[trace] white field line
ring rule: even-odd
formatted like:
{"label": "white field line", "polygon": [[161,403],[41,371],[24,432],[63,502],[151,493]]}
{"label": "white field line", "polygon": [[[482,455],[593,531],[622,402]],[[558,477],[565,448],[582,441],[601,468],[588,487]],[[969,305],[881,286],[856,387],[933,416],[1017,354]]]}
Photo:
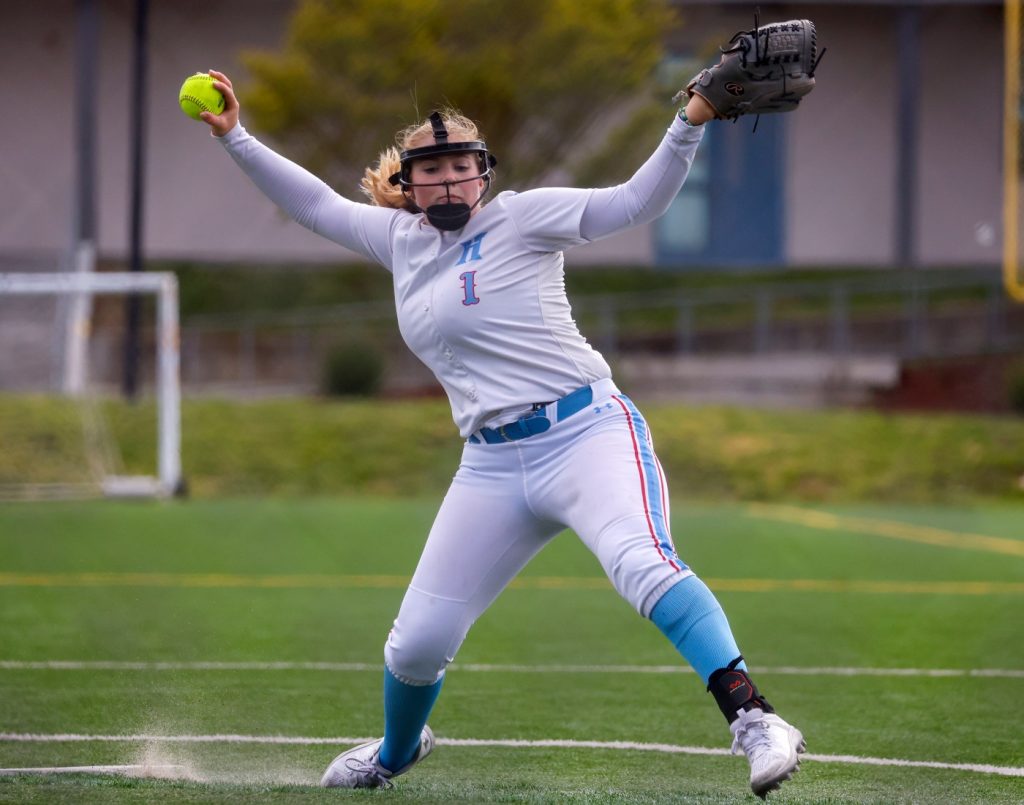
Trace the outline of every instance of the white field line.
{"label": "white field line", "polygon": [[182,774],[185,770],[183,766],[167,765],[93,765],[89,766],[34,767],[18,768],[0,768],[0,776],[8,776],[28,774],[36,775],[41,774],[68,774],[72,773],[136,775],[150,777],[154,776],[171,777]]}
{"label": "white field line", "polygon": [[[294,661],[266,662],[216,662],[210,661],[180,662],[102,661],[30,661],[0,660],[0,670],[173,671],[317,671],[340,672],[381,672],[383,663],[298,662]],[[1024,669],[926,669],[912,668],[755,666],[751,669],[758,674],[793,675],[948,678],[971,677],[1024,679]],[[692,673],[692,669],[684,665],[577,665],[564,664],[543,665],[454,663],[449,668],[453,671],[478,672],[573,674],[588,673],[655,674]]]}
{"label": "white field line", "polygon": [[[0,733],[0,742],[27,742],[50,743],[78,742],[266,744],[287,745],[353,745],[375,739],[371,737],[339,737],[261,736],[226,734],[196,735],[109,735]],[[441,746],[527,748],[552,748],[636,751],[713,756],[729,756],[731,752],[723,748],[694,747],[669,744],[620,741],[583,741],[564,739],[525,740],[521,739],[459,739],[437,738],[436,743]],[[820,762],[915,768],[929,768],[1017,777],[1024,777],[1024,767],[1014,767],[979,764],[955,763],[841,755],[804,754],[803,759]]]}

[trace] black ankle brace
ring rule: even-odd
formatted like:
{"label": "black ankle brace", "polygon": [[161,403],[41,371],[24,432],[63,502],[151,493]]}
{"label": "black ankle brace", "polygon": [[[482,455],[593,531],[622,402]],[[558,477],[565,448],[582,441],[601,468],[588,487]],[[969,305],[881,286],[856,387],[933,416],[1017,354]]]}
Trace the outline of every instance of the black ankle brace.
{"label": "black ankle brace", "polygon": [[759,708],[768,713],[774,712],[773,708],[760,694],[756,686],[745,671],[735,667],[744,659],[740,655],[726,667],[717,670],[710,675],[708,689],[714,696],[719,707],[729,723],[736,720],[740,711]]}

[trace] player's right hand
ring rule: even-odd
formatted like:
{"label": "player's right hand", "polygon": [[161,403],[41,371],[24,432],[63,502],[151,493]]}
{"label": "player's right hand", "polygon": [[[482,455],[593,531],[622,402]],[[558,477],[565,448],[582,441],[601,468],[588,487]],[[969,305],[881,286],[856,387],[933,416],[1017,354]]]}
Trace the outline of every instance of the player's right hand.
{"label": "player's right hand", "polygon": [[234,93],[231,81],[225,74],[212,69],[207,72],[214,80],[212,86],[223,95],[225,103],[223,111],[218,115],[205,111],[200,114],[200,118],[211,127],[213,135],[221,138],[237,125],[239,120],[239,103]]}

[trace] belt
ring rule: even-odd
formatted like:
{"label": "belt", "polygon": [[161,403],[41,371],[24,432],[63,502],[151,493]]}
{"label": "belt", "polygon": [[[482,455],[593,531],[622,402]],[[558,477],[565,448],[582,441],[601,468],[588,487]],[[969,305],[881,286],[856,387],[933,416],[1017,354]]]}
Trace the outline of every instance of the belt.
{"label": "belt", "polygon": [[575,390],[561,399],[547,403],[538,403],[534,405],[534,410],[514,421],[496,428],[482,427],[468,438],[469,443],[480,443],[495,444],[520,440],[549,430],[553,421],[561,421],[579,412],[591,404],[594,398],[594,391],[597,386],[600,393],[609,390],[614,394],[617,390],[610,380],[602,380]]}

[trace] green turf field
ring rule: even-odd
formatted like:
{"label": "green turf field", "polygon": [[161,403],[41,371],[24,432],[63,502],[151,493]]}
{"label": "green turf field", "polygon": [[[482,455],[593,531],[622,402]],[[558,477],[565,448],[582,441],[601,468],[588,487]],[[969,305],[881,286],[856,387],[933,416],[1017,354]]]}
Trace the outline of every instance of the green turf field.
{"label": "green turf field", "polygon": [[[604,583],[596,562],[568,532],[554,541],[476,625],[451,671],[431,722],[440,740],[436,753],[389,792],[337,792],[311,787],[345,741],[379,734],[382,646],[436,505],[435,499],[367,499],[345,501],[11,504],[0,506],[0,768],[120,765],[177,766],[172,780],[93,775],[0,776],[1,802],[565,802],[751,802],[745,759],[726,755],[730,734],[712,699],[652,626],[635,615]],[[764,693],[807,737],[810,756],[799,775],[771,798],[780,802],[1024,802],[1024,509],[1014,505],[968,508],[869,506],[824,509],[752,505],[699,506],[677,503],[672,522],[679,551],[719,595]]]}

